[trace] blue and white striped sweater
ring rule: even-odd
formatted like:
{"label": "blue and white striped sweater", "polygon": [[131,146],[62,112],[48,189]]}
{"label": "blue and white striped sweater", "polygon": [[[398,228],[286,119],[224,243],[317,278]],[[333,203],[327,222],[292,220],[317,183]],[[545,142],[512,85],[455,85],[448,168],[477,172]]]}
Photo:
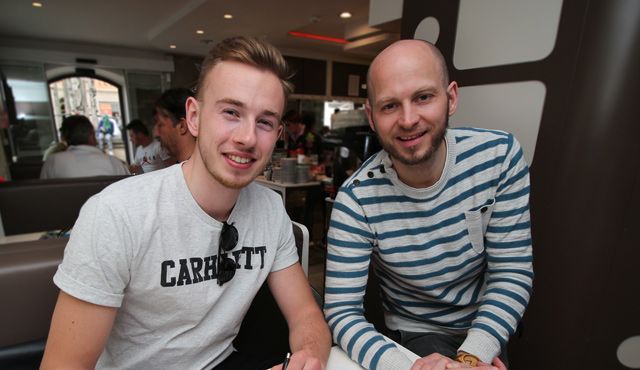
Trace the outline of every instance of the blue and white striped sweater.
{"label": "blue and white striped sweater", "polygon": [[484,362],[490,362],[506,344],[521,318],[530,297],[533,275],[529,207],[529,175],[519,143],[509,134],[499,131],[476,129],[449,129],[447,133],[447,159],[442,177],[437,183],[426,189],[411,188],[398,179],[387,154],[383,151],[371,158],[343,184],[334,205],[329,233],[325,299],[325,312],[335,340],[355,360],[368,369],[402,368],[410,362],[393,345],[389,345],[363,318],[362,301],[366,286],[370,257],[375,258],[382,291],[386,325],[390,328],[419,332],[430,331],[468,335],[461,349],[478,355]]}

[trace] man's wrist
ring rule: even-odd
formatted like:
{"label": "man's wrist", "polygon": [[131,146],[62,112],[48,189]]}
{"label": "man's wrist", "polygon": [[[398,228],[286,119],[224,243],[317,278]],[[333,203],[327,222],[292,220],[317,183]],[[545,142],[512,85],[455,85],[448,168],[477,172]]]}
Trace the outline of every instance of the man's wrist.
{"label": "man's wrist", "polygon": [[471,367],[476,367],[479,361],[478,357],[472,354],[463,351],[459,351],[456,356],[455,359],[457,361],[465,364],[470,366]]}

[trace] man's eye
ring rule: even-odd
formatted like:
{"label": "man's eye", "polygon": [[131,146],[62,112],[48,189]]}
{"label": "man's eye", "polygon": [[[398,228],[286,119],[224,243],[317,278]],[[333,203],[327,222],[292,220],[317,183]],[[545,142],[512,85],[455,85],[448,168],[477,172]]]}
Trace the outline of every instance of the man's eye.
{"label": "man's eye", "polygon": [[388,111],[393,109],[397,106],[396,105],[395,103],[391,103],[383,105],[381,109],[384,111]]}
{"label": "man's eye", "polygon": [[419,101],[423,102],[428,100],[431,96],[427,94],[424,94],[417,97],[418,102]]}
{"label": "man's eye", "polygon": [[238,117],[239,115],[237,111],[230,109],[226,109],[222,112],[226,115],[232,116],[234,117]]}
{"label": "man's eye", "polygon": [[275,127],[275,123],[272,122],[268,120],[259,120],[258,123],[262,126],[271,129],[274,127]]}

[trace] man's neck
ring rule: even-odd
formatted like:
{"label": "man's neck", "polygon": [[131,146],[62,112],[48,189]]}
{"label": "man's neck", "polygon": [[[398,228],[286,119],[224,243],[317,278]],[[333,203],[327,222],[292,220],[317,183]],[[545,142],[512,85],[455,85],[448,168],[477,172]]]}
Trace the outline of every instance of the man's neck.
{"label": "man's neck", "polygon": [[445,138],[429,159],[421,163],[414,165],[406,165],[392,158],[393,166],[397,173],[400,180],[406,184],[414,188],[427,188],[434,185],[442,176],[446,162],[447,156],[447,143]]}
{"label": "man's neck", "polygon": [[215,219],[222,222],[227,220],[236,202],[241,189],[235,189],[229,188],[221,184],[210,175],[204,164],[198,154],[195,152],[191,159],[185,162],[182,166],[182,171],[189,190],[200,207],[209,215]]}

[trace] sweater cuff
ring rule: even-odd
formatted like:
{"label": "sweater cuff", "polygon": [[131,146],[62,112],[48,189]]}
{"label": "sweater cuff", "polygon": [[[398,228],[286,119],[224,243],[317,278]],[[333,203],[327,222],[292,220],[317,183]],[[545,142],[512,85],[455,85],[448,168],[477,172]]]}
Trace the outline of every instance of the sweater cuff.
{"label": "sweater cuff", "polygon": [[383,353],[379,360],[378,365],[375,370],[409,370],[413,364],[413,361],[408,358],[405,354],[396,347],[389,349]]}
{"label": "sweater cuff", "polygon": [[488,364],[492,363],[493,359],[499,355],[501,351],[500,345],[497,339],[481,331],[471,329],[468,334],[465,340],[458,350],[459,351],[463,351],[474,355],[478,357],[480,361]]}

